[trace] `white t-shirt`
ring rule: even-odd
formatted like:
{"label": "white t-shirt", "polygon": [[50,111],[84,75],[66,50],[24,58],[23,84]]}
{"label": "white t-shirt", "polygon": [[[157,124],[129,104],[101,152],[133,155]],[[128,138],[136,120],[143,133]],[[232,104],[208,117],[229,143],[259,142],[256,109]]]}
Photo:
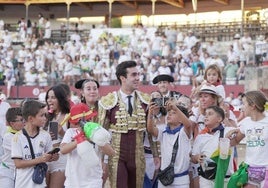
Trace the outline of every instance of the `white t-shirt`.
{"label": "white t-shirt", "polygon": [[[153,138],[154,141],[160,141],[161,156],[161,170],[165,169],[170,163],[171,162],[173,147],[177,138],[179,133],[178,148],[177,154],[176,156],[174,168],[175,174],[178,174],[183,172],[189,169],[190,163],[190,159],[191,141],[185,132],[184,127],[178,132],[175,134],[169,134],[163,131],[165,131],[166,127],[162,126],[158,126],[158,136],[157,138]],[[184,176],[174,178],[174,183],[173,181],[172,186],[177,186],[182,185],[189,184],[189,176],[186,175]]]}
{"label": "white t-shirt", "polygon": [[4,153],[1,157],[1,161],[5,163],[10,169],[15,169],[15,165],[13,160],[11,158],[11,142],[14,135],[13,133],[7,132],[4,136],[3,141],[3,145]]}
{"label": "white t-shirt", "polygon": [[224,100],[226,96],[224,86],[222,85],[217,85],[216,87],[219,95],[221,96],[223,100]]}
{"label": "white t-shirt", "polygon": [[15,180],[15,166],[14,162],[11,158],[11,142],[14,135],[14,134],[8,132],[8,133],[5,134],[3,140],[3,150],[4,152],[2,156],[0,161],[6,165],[0,165],[0,178],[3,177],[9,177],[11,179]]}
{"label": "white t-shirt", "polygon": [[[13,138],[11,145],[11,158],[13,159],[32,160],[32,158],[28,141],[26,137],[22,132],[23,131],[18,131]],[[30,138],[33,148],[34,153],[36,158],[40,157],[45,153],[49,152],[52,148],[52,142],[51,137],[49,133],[43,130],[40,130],[38,134],[34,137],[30,137]],[[32,175],[34,170],[34,166],[31,167],[21,168],[16,169],[16,173],[15,188],[27,187],[28,188],[35,188],[42,187],[42,188],[46,186],[46,181],[44,180],[42,184],[35,184],[32,180]]]}
{"label": "white t-shirt", "polygon": [[[196,138],[194,142],[192,151],[192,155],[203,154],[201,155],[206,155],[206,157],[210,158],[214,152],[218,149],[219,143],[220,132],[219,130],[214,133],[215,134],[211,134],[205,133],[207,134],[199,134]],[[233,162],[233,155],[231,155],[231,156],[228,169],[227,171],[227,175],[234,173]],[[225,127],[224,130],[224,136],[231,130],[235,128],[231,127]]]}
{"label": "white t-shirt", "polygon": [[250,117],[245,118],[239,123],[240,127],[241,133],[245,135],[246,144],[245,163],[250,164],[248,165],[264,166],[268,166],[268,136],[268,117],[266,116],[265,118],[259,121],[252,121]]}
{"label": "white t-shirt", "polygon": [[[67,154],[67,162],[65,172],[66,179],[64,184],[66,188],[98,188],[102,187],[102,176],[103,170],[102,172],[101,162],[94,168],[89,168],[91,169],[86,168],[77,152],[77,149],[74,149],[73,151]],[[76,128],[69,128],[65,133],[62,143],[68,143],[72,142],[73,137],[77,135]],[[97,149],[97,147],[95,144],[95,149]]]}

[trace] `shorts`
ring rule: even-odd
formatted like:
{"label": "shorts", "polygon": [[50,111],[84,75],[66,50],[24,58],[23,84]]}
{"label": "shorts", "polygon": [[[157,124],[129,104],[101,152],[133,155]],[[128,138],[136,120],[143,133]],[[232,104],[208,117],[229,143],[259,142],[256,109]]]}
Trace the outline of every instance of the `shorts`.
{"label": "shorts", "polygon": [[59,154],[60,155],[58,160],[57,161],[53,161],[46,164],[48,164],[48,172],[51,173],[59,171],[64,172],[66,167],[67,159],[67,155]]}

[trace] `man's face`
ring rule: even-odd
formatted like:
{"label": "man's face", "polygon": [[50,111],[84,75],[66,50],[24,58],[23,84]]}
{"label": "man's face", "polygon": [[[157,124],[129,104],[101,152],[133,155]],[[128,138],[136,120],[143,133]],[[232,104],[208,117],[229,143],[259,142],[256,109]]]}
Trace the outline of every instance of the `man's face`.
{"label": "man's face", "polygon": [[170,83],[167,81],[162,81],[158,82],[158,88],[162,95],[166,95],[168,92]]}
{"label": "man's face", "polygon": [[127,68],[127,74],[126,78],[122,76],[121,75],[122,82],[122,86],[126,88],[126,89],[130,91],[134,91],[134,90],[138,89],[139,84],[139,80],[140,74],[137,68],[138,67],[133,67],[131,68]]}

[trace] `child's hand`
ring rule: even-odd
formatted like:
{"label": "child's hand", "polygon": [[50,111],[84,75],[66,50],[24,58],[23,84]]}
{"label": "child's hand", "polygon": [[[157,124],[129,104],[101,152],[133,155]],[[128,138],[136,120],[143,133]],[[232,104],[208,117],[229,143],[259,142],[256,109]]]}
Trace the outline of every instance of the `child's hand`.
{"label": "child's hand", "polygon": [[206,155],[202,154],[196,154],[198,155],[193,155],[191,158],[192,162],[196,164],[202,164],[203,163],[205,158],[206,158]]}
{"label": "child's hand", "polygon": [[159,111],[159,106],[154,102],[150,102],[149,107],[148,115],[157,115]]}
{"label": "child's hand", "polygon": [[235,138],[239,131],[239,129],[232,129],[234,130],[230,130],[225,136],[225,137],[230,139],[231,140]]}
{"label": "child's hand", "polygon": [[165,106],[166,105],[167,110],[177,110],[178,109],[176,105],[177,103],[176,99],[175,98],[171,98],[166,102]]}
{"label": "child's hand", "polygon": [[49,162],[53,161],[57,161],[59,158],[59,153],[55,153],[54,155],[53,153]]}
{"label": "child's hand", "polygon": [[43,163],[50,162],[51,158],[52,158],[52,154],[45,153],[38,159],[40,159],[40,163]]}
{"label": "child's hand", "polygon": [[154,161],[155,167],[156,170],[160,169],[161,164],[161,160],[160,157],[154,157]]}

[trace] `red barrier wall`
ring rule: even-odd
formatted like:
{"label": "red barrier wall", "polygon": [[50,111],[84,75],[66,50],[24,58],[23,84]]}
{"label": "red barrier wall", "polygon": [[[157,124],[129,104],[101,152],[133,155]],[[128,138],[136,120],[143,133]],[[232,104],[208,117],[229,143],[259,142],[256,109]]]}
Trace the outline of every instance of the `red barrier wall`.
{"label": "red barrier wall", "polygon": [[[37,97],[39,93],[39,87],[37,86],[13,86],[11,90],[10,98],[16,99],[17,98],[37,98]],[[230,92],[234,92],[234,93],[236,97],[239,92],[244,92],[244,86],[242,85],[224,85],[227,97]],[[184,94],[189,95],[190,95],[192,87],[193,86],[176,86],[169,88],[172,90],[178,91]],[[102,96],[107,94],[108,93],[119,89],[119,86],[101,86],[100,89],[100,95]],[[144,92],[149,93],[158,89],[156,86],[146,85],[141,85],[139,89]],[[78,90],[73,87],[71,87],[72,90],[78,92],[79,95],[79,90]],[[6,87],[1,86],[3,90],[6,94]],[[47,90],[50,87],[46,87]]]}

